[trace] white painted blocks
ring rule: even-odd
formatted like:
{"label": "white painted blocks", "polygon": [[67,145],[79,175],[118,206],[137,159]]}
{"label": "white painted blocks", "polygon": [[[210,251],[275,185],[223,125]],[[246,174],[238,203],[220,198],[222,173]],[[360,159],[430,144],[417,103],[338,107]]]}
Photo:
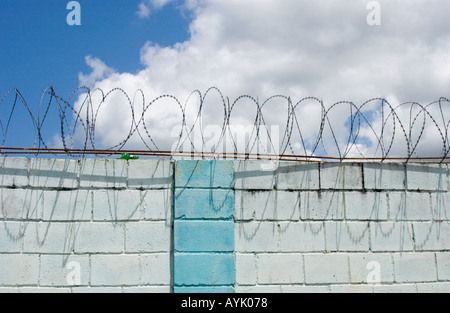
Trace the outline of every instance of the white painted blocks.
{"label": "white painted blocks", "polygon": [[340,163],[321,163],[320,166],[320,188],[327,190],[363,190],[363,174],[362,164]]}
{"label": "white painted blocks", "polygon": [[346,254],[308,254],[304,256],[305,268],[305,279],[307,284],[327,284],[350,283],[350,271],[348,257]]}
{"label": "white painted blocks", "polygon": [[439,165],[427,164],[406,164],[407,182],[407,190],[413,190],[448,191],[448,170],[446,164]]}
{"label": "white painted blocks", "polygon": [[282,190],[317,190],[320,188],[319,183],[319,163],[299,163],[281,162],[277,170],[277,189]]}
{"label": "white painted blocks", "polygon": [[371,251],[379,252],[392,251],[413,251],[414,249],[413,231],[411,223],[397,222],[370,222],[371,246]]}
{"label": "white painted blocks", "polygon": [[256,259],[257,265],[257,275],[259,284],[301,284],[304,282],[303,267],[303,257],[299,254],[259,254]]}
{"label": "white painted blocks", "polygon": [[364,187],[369,190],[405,190],[406,186],[406,169],[404,164],[384,163],[386,164],[374,163],[367,163],[363,164],[364,176]]}
{"label": "white painted blocks", "polygon": [[88,286],[90,282],[90,261],[88,255],[42,255],[40,258],[40,285],[50,287],[60,287],[83,286]]}
{"label": "white painted blocks", "polygon": [[370,247],[370,241],[369,222],[325,222],[326,236],[326,251],[334,252],[339,251],[369,251]]}
{"label": "white painted blocks", "polygon": [[166,188],[171,188],[173,183],[171,179],[173,175],[173,167],[171,162],[167,160],[140,160],[138,161],[130,161],[128,164],[128,179],[127,183],[129,188],[161,189]]}
{"label": "white painted blocks", "polygon": [[163,221],[161,222],[149,222],[127,223],[125,226],[125,251],[128,253],[161,252],[169,252],[171,248],[171,244],[170,240],[171,234],[171,224]]}
{"label": "white painted blocks", "polygon": [[15,187],[23,187],[28,185],[28,166],[29,160],[26,158],[12,158],[4,157],[0,159],[0,186]]}
{"label": "white painted blocks", "polygon": [[437,268],[438,276],[438,280],[441,281],[450,281],[450,253],[448,252],[444,252],[442,253],[436,253]]}
{"label": "white painted blocks", "polygon": [[289,220],[298,221],[300,218],[300,204],[299,193],[297,192],[277,191],[274,190],[270,191],[235,191],[235,203],[234,207],[235,213],[235,219],[240,220]]}
{"label": "white painted blocks", "polygon": [[36,285],[38,284],[39,276],[39,255],[8,254],[0,254],[0,286],[13,286]]}
{"label": "white painted blocks", "polygon": [[405,254],[396,253],[394,255],[395,281],[400,283],[421,282],[430,282],[437,281],[437,274],[435,257],[435,253],[403,253]]}
{"label": "white painted blocks", "polygon": [[44,221],[88,221],[92,219],[92,195],[90,191],[86,190],[62,190],[47,190],[43,192],[42,214],[40,215]]}
{"label": "white painted blocks", "polygon": [[0,218],[6,220],[38,220],[42,218],[43,195],[43,191],[39,190],[25,189],[0,189]]}
{"label": "white painted blocks", "polygon": [[80,169],[79,173],[80,187],[121,188],[126,187],[127,179],[127,160],[92,159],[85,159],[80,161]]}
{"label": "white painted blocks", "polygon": [[254,161],[237,161],[234,162],[235,184],[235,189],[262,190],[269,190],[273,189],[276,183],[276,176],[275,172],[277,168],[277,163],[272,162],[260,161],[262,162]]}
{"label": "white painted blocks", "polygon": [[349,261],[351,282],[354,284],[368,284],[372,285],[387,284],[392,284],[394,281],[394,269],[393,256],[389,253],[349,253]]}
{"label": "white painted blocks", "polygon": [[91,286],[120,286],[139,285],[141,276],[140,269],[139,258],[133,255],[92,255],[91,260],[92,271],[91,278]]}
{"label": "white painted blocks", "polygon": [[41,188],[45,187],[50,188],[69,188],[73,189],[78,187],[78,176],[79,166],[78,161],[73,160],[51,159],[29,159],[29,185],[33,187],[37,187]]}

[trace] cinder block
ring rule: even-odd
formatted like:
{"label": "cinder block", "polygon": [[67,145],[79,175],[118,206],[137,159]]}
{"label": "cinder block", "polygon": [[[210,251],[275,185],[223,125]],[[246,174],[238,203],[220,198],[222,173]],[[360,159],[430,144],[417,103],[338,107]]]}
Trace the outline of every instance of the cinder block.
{"label": "cinder block", "polygon": [[70,288],[52,287],[23,287],[19,288],[19,293],[30,294],[53,294],[68,293],[72,292]]}
{"label": "cinder block", "polygon": [[392,192],[388,194],[389,208],[390,219],[401,221],[412,221],[416,220],[423,221],[430,220],[432,219],[431,202],[430,194],[422,192],[423,193],[409,192]]}
{"label": "cinder block", "polygon": [[304,255],[306,284],[327,284],[346,283],[350,283],[350,274],[348,256],[345,254],[310,254]]}
{"label": "cinder block", "polygon": [[256,259],[254,254],[246,254],[236,253],[236,283],[239,285],[256,285],[257,281],[257,276]]}
{"label": "cinder block", "polygon": [[417,289],[417,285],[415,284],[399,284],[397,285],[377,285],[373,286],[374,292],[374,293],[391,294],[414,294],[418,292]]}
{"label": "cinder block", "polygon": [[42,217],[43,191],[39,190],[25,189],[0,189],[0,199],[1,203],[0,214],[0,218],[7,220],[40,220]]}
{"label": "cinder block", "polygon": [[170,251],[171,247],[171,225],[169,225],[164,222],[145,222],[131,223],[125,223],[125,240],[126,252],[130,253],[137,252],[163,252]]}
{"label": "cinder block", "polygon": [[347,190],[363,190],[362,164],[342,163],[320,163],[320,179],[321,189],[327,189],[338,190],[342,189]]}
{"label": "cinder block", "polygon": [[87,187],[110,188],[125,188],[127,183],[127,160],[105,159],[84,159],[80,161],[80,187]]}
{"label": "cinder block", "polygon": [[304,192],[300,193],[300,216],[302,220],[340,220],[344,219],[344,211],[343,192],[337,191],[328,191],[316,192]]}
{"label": "cinder block", "polygon": [[141,275],[139,260],[139,255],[91,255],[91,286],[121,286],[140,285],[140,273]]}
{"label": "cinder block", "polygon": [[11,187],[24,187],[28,185],[28,163],[30,161],[26,158],[6,157],[2,157],[0,160],[0,186]]}
{"label": "cinder block", "polygon": [[233,286],[199,286],[183,287],[179,287],[175,286],[174,289],[174,293],[195,294],[230,294],[235,292]]}
{"label": "cinder block", "polygon": [[177,189],[175,195],[175,219],[232,219],[234,212],[234,192],[231,190],[205,189]]}
{"label": "cinder block", "polygon": [[192,188],[226,188],[230,189],[234,187],[234,166],[232,161],[215,160],[209,161],[202,161],[200,160],[196,161],[184,160],[182,161],[176,161],[175,166],[175,187],[183,188],[187,187]]}
{"label": "cinder block", "polygon": [[44,191],[43,193],[44,197],[42,209],[42,219],[46,221],[89,221],[92,217],[92,199],[90,191],[84,190],[73,190],[69,191]]}
{"label": "cinder block", "polygon": [[432,164],[406,164],[407,182],[407,190],[414,190],[447,191],[448,189],[447,166],[444,164],[440,165]]}
{"label": "cinder block", "polygon": [[415,241],[415,247],[416,251],[437,251],[450,250],[450,224],[446,222],[425,222],[421,223],[417,222],[412,224],[413,226]]}
{"label": "cinder block", "polygon": [[235,189],[252,190],[271,190],[275,187],[276,181],[276,171],[279,164],[269,161],[238,161],[234,162],[235,180]]}
{"label": "cinder block", "polygon": [[286,222],[278,223],[279,231],[279,250],[283,252],[314,252],[325,251],[325,230],[323,222],[302,222],[296,223]]}
{"label": "cinder block", "polygon": [[0,226],[0,249],[2,253],[17,253],[21,252],[23,243],[23,237],[25,230],[25,224],[18,222],[11,222],[3,221]]}
{"label": "cinder block", "polygon": [[211,254],[187,254],[175,253],[174,260],[174,282],[175,286],[219,286],[234,285],[235,281],[235,263],[233,253]]}
{"label": "cinder block", "polygon": [[277,189],[282,190],[320,190],[319,181],[319,163],[303,163],[281,162],[276,172],[277,176]]}
{"label": "cinder block", "polygon": [[172,217],[172,189],[163,189],[161,190],[143,190],[141,193],[142,197],[143,215],[143,220],[160,220],[171,221]]}
{"label": "cinder block", "polygon": [[130,160],[128,164],[128,187],[131,188],[156,189],[167,188],[171,188],[173,181],[173,163],[168,160]]}
{"label": "cinder block", "polygon": [[412,251],[414,248],[413,236],[412,227],[411,223],[403,222],[370,222],[371,244],[371,251],[381,252],[388,251]]}
{"label": "cinder block", "polygon": [[40,261],[40,285],[43,286],[85,286],[89,285],[90,271],[89,256],[85,255],[42,255]]}
{"label": "cinder block", "polygon": [[437,261],[438,280],[441,281],[450,281],[450,252],[443,252],[441,253],[436,253]]}
{"label": "cinder block", "polygon": [[77,233],[77,229],[78,227],[76,223],[43,222],[36,223],[35,222],[31,222],[26,225],[26,228],[24,234],[23,253],[47,253],[54,254],[73,253],[74,239]]}
{"label": "cinder block", "polygon": [[417,287],[418,293],[427,294],[425,293],[436,294],[446,294],[450,293],[450,283],[448,282],[439,282],[435,283],[423,283],[417,284]]}
{"label": "cinder block", "polygon": [[124,228],[123,224],[117,223],[118,224],[102,223],[80,223],[75,230],[74,235],[74,249],[76,253],[122,253],[124,250]]}
{"label": "cinder block", "polygon": [[406,186],[406,177],[405,173],[406,169],[404,164],[384,163],[363,163],[364,177],[364,182],[366,190],[405,190]]}
{"label": "cinder block", "polygon": [[15,294],[20,293],[20,288],[16,287],[0,287],[0,294]]}
{"label": "cinder block", "polygon": [[62,188],[67,189],[67,188],[74,189],[78,187],[78,176],[79,166],[78,161],[74,160],[52,159],[30,159],[29,164],[29,185],[33,187]]}
{"label": "cinder block", "polygon": [[259,254],[257,257],[257,276],[259,284],[297,284],[304,283],[303,262],[302,254]]}
{"label": "cinder block", "polygon": [[369,251],[370,246],[369,223],[367,222],[345,222],[338,221],[334,222],[325,222],[326,242],[326,251]]}
{"label": "cinder block", "polygon": [[72,293],[94,294],[100,294],[98,293],[105,294],[116,294],[123,293],[123,288],[125,287],[98,287],[92,286],[90,287],[72,287],[71,290]]}
{"label": "cinder block", "polygon": [[435,221],[450,221],[450,193],[448,192],[442,193],[444,192],[438,192],[434,193],[431,193],[431,199],[432,219]]}
{"label": "cinder block", "polygon": [[380,193],[376,192],[369,192],[365,193],[359,192],[344,192],[343,195],[343,200],[345,208],[345,218],[348,220],[387,220],[388,216],[388,208],[386,195],[384,192]]}
{"label": "cinder block", "polygon": [[174,223],[174,247],[175,251],[186,252],[207,252],[211,251],[220,252],[230,252],[234,251],[234,223],[231,221],[188,221],[176,220]]}
{"label": "cinder block", "polygon": [[261,222],[239,223],[235,223],[235,252],[268,252],[279,251],[278,240],[279,242],[279,231],[277,223],[267,222]]}
{"label": "cinder block", "polygon": [[373,288],[372,286],[364,285],[331,285],[330,288],[330,293],[335,294],[341,294],[339,293],[346,294],[350,294],[354,293],[358,294],[367,293],[373,293]]}
{"label": "cinder block", "polygon": [[136,190],[93,190],[93,221],[136,221],[141,219],[142,215],[142,201],[140,191]]}
{"label": "cinder block", "polygon": [[159,285],[170,286],[171,282],[171,257],[170,253],[158,253],[154,254],[145,254],[140,256],[141,272],[141,285]]}
{"label": "cinder block", "polygon": [[300,218],[300,201],[298,192],[292,191],[273,191],[236,191],[235,203],[234,207],[235,211],[235,219],[240,220],[258,220],[281,221],[289,220],[298,221]]}
{"label": "cinder block", "polygon": [[395,281],[400,283],[421,282],[430,282],[437,281],[437,276],[435,256],[434,253],[394,253],[394,265]]}
{"label": "cinder block", "polygon": [[311,286],[301,285],[282,285],[280,286],[281,290],[281,293],[292,294],[325,294],[330,292],[329,287],[330,286],[317,286],[309,285]]}
{"label": "cinder block", "polygon": [[27,285],[37,285],[39,281],[39,255],[10,254],[0,254],[0,286],[9,286],[13,287]]}
{"label": "cinder block", "polygon": [[282,291],[283,286],[281,285],[257,285],[255,286],[236,286],[236,293],[247,294],[262,294],[281,293]]}
{"label": "cinder block", "polygon": [[171,287],[169,286],[141,286],[137,287],[122,287],[123,293],[142,294],[167,294],[171,292]]}
{"label": "cinder block", "polygon": [[375,285],[394,282],[394,268],[392,256],[390,253],[353,253],[348,255],[349,257],[350,270],[351,282],[355,284],[366,284]]}

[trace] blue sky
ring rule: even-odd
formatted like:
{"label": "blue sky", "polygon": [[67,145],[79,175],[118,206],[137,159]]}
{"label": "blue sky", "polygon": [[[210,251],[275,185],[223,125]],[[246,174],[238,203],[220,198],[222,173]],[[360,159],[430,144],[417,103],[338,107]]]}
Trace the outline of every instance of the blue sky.
{"label": "blue sky", "polygon": [[[58,95],[66,99],[79,85],[79,73],[90,72],[84,57],[99,58],[116,71],[134,73],[142,69],[140,61],[140,49],[149,41],[165,46],[170,46],[176,43],[185,41],[189,35],[189,16],[180,9],[176,1],[152,13],[150,18],[139,18],[136,12],[140,1],[136,0],[107,0],[79,1],[81,8],[81,26],[69,26],[65,20],[70,11],[66,8],[69,1],[55,0],[41,0],[37,1],[23,0],[1,0],[0,21],[0,92],[2,96],[13,87],[19,89],[33,112],[36,116],[43,89],[53,86]],[[33,146],[34,137],[31,122],[25,109],[21,106],[17,107],[9,129],[7,146]],[[51,122],[58,120],[57,111],[51,111],[46,123],[46,134],[51,138],[51,134],[59,131],[59,123]],[[12,105],[11,101],[5,101],[2,108],[1,117],[4,124],[10,109],[5,104]]]}
{"label": "blue sky", "polygon": [[[385,98],[393,105],[411,101],[427,104],[450,95],[450,22],[446,14],[450,9],[450,2],[439,0],[379,0],[376,7],[371,0],[134,0],[81,0],[81,26],[69,26],[66,22],[68,0],[0,0],[2,5],[0,13],[0,95],[12,88],[19,89],[33,112],[37,113],[42,91],[52,85],[58,94],[66,99],[81,83],[108,92],[117,87],[122,88],[132,99],[137,90],[142,90],[147,104],[160,95],[171,94],[184,103],[193,90],[204,92],[214,85],[232,101],[242,95],[249,95],[262,101],[274,95],[283,94],[295,103],[306,97],[317,97],[328,107],[339,101],[352,101],[357,106],[372,98]],[[99,97],[93,98],[92,108],[101,108],[95,130],[98,147],[112,147],[126,135],[130,127],[130,106],[119,93],[113,93],[104,104]],[[180,106],[168,102],[156,102],[142,117],[161,150],[170,149],[179,136],[174,130],[180,126]],[[18,109],[10,123],[7,146],[33,146],[32,126],[28,120],[24,107]],[[302,117],[302,133],[310,140],[315,141],[321,109],[313,104],[301,107],[297,114]],[[204,107],[202,118],[204,125],[220,125],[223,120],[223,107],[217,94],[210,93]],[[255,121],[255,105],[242,100],[234,109],[231,122],[247,127]],[[348,136],[348,108],[336,106],[330,119],[344,144]],[[268,123],[285,127],[287,118],[286,102],[266,106],[264,116]],[[56,145],[60,125],[56,110],[52,110],[47,117],[44,136],[49,145]],[[431,122],[425,150],[441,152],[442,142]],[[10,96],[0,109],[0,120],[4,129],[8,120],[8,106],[13,100]],[[70,102],[77,110],[83,107],[83,95],[77,94]],[[185,116],[188,123],[196,118],[195,106]],[[134,148],[145,148],[136,136],[130,139]],[[409,113],[405,110],[398,115],[407,126]],[[360,150],[370,151],[372,145],[361,142]],[[382,122],[374,120],[372,127],[380,132]],[[446,109],[444,119],[439,116],[438,121],[449,120],[450,110]],[[368,20],[375,14],[379,23],[375,25]],[[444,134],[446,125],[439,125]],[[360,132],[371,134],[369,129]]]}
{"label": "blue sky", "polygon": [[139,0],[104,0],[80,1],[82,26],[69,26],[66,22],[66,16],[70,11],[65,8],[69,1],[55,0],[41,0],[37,1],[23,0],[2,0],[2,10],[0,10],[0,70],[0,88],[2,94],[11,88],[18,88],[27,99],[39,99],[42,89],[53,85],[59,94],[67,96],[78,87],[78,73],[90,71],[85,62],[85,56],[98,57],[117,71],[134,73],[143,67],[140,63],[139,51],[148,40],[164,46],[169,46],[187,39],[189,20],[178,8],[175,2],[153,13],[151,19],[139,19],[136,14]]}

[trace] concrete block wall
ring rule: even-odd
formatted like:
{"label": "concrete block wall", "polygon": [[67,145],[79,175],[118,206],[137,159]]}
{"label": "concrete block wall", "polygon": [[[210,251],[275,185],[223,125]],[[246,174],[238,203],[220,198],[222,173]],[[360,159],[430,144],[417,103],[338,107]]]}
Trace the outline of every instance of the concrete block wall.
{"label": "concrete block wall", "polygon": [[389,164],[347,164],[327,163],[313,164],[291,163],[237,162],[235,166],[236,186],[235,194],[236,292],[243,292],[450,292],[450,250],[449,189],[447,165]]}
{"label": "concrete block wall", "polygon": [[171,161],[141,161],[135,162],[120,160],[64,160],[9,158],[1,158],[0,166],[0,292],[171,292],[172,192],[173,174]]}
{"label": "concrete block wall", "polygon": [[449,173],[446,164],[314,163],[242,161],[79,160],[7,158],[0,158],[0,292],[288,292],[450,292]]}

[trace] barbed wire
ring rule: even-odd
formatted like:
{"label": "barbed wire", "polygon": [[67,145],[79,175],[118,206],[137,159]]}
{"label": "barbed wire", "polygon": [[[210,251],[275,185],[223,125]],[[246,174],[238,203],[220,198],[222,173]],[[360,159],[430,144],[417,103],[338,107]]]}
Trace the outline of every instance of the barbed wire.
{"label": "barbed wire", "polygon": [[[281,160],[326,161],[423,162],[446,163],[449,159],[450,145],[448,134],[450,120],[449,99],[443,98],[425,105],[415,102],[410,102],[394,105],[384,98],[373,98],[359,105],[349,101],[338,101],[327,107],[320,98],[307,97],[295,102],[286,95],[275,95],[262,102],[249,95],[241,95],[231,102],[217,87],[211,87],[203,94],[198,90],[191,93],[184,103],[172,95],[161,95],[147,102],[144,92],[138,89],[132,98],[122,88],[115,88],[107,92],[100,89],[78,88],[66,100],[58,95],[52,86],[44,90],[35,113],[18,89],[10,89],[0,100],[1,155],[23,154],[36,156],[51,154],[78,158],[93,155],[99,157],[108,157],[127,152],[135,155],[164,158],[188,157],[197,158],[271,159]],[[20,127],[26,126],[27,132],[34,132],[31,143],[25,143],[13,136],[14,144],[10,145],[11,128],[18,125],[14,122],[18,118]],[[105,140],[105,133],[112,130],[102,124],[111,116],[122,124],[117,126],[122,132],[123,139]],[[127,115],[115,111],[118,107],[109,107],[117,96],[122,96],[119,107],[129,109]],[[58,128],[49,139],[44,135],[46,128]],[[210,119],[216,121],[213,137],[208,129]],[[164,104],[163,110],[152,115],[151,110],[159,104]],[[166,123],[163,116],[178,117],[177,122]],[[211,109],[209,99],[213,93],[217,96]],[[158,121],[164,126],[154,126]],[[128,122],[130,127],[123,128]]]}

